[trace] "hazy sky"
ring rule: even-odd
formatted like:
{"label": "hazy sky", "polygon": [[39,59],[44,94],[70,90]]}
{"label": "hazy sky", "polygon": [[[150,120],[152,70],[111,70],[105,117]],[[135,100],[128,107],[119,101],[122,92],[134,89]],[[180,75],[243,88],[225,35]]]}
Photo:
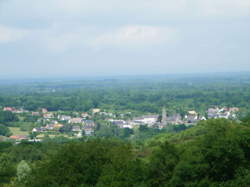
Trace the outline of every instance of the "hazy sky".
{"label": "hazy sky", "polygon": [[250,0],[122,0],[0,0],[0,77],[35,77],[58,76],[118,75],[139,74],[159,74],[205,72],[225,72],[250,71]]}

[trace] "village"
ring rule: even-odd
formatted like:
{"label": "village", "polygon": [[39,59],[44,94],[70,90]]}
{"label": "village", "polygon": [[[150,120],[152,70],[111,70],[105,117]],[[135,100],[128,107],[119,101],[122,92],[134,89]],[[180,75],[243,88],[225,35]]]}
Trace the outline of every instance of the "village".
{"label": "village", "polygon": [[235,107],[227,108],[229,107],[214,107],[208,109],[205,115],[201,115],[197,112],[193,110],[187,111],[185,115],[182,115],[178,113],[172,114],[167,114],[165,107],[162,108],[162,114],[149,114],[143,115],[136,117],[132,117],[131,112],[126,113],[122,113],[118,115],[111,112],[108,112],[99,108],[95,108],[88,112],[73,112],[66,114],[62,111],[49,111],[45,108],[42,108],[37,111],[31,111],[25,110],[21,108],[9,107],[5,107],[1,110],[8,111],[17,115],[18,116],[29,115],[35,118],[36,120],[29,132],[25,135],[19,134],[14,134],[9,138],[17,142],[24,140],[32,142],[39,142],[43,140],[46,136],[52,137],[63,136],[70,138],[78,138],[85,137],[94,136],[98,126],[97,119],[104,121],[107,124],[115,126],[122,129],[126,128],[131,129],[135,129],[143,125],[149,128],[163,129],[171,125],[182,125],[191,126],[196,124],[202,120],[222,118],[227,119],[237,119],[237,114],[240,109]]}

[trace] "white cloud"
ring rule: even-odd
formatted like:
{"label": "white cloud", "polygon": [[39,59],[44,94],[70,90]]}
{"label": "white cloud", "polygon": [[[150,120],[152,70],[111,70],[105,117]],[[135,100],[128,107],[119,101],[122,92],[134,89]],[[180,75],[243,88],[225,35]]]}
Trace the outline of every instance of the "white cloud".
{"label": "white cloud", "polygon": [[106,33],[102,34],[94,39],[92,43],[92,46],[97,47],[97,48],[103,46],[118,46],[122,47],[126,46],[133,47],[139,47],[147,45],[151,45],[160,44],[172,41],[172,40],[176,39],[176,31],[173,29],[166,27],[149,26],[141,25],[131,25],[129,26],[124,26],[122,27]]}
{"label": "white cloud", "polygon": [[[128,1],[109,0],[103,1],[101,4],[99,0],[49,0],[50,7],[53,9],[56,9],[65,13],[77,15],[79,16],[79,14],[105,12],[127,12],[129,15],[129,11],[141,13],[146,13],[141,15],[148,16],[146,12],[153,13],[161,13],[163,17],[171,15],[184,16],[182,15],[190,16],[194,15],[198,16],[212,16],[216,15],[225,16],[237,16],[236,13],[239,15],[249,15],[250,5],[250,0],[173,0],[126,0]],[[153,14],[149,15],[153,17]]]}
{"label": "white cloud", "polygon": [[29,32],[27,30],[23,29],[14,28],[1,25],[0,26],[0,43],[4,43],[15,42],[24,38],[28,35]]}
{"label": "white cloud", "polygon": [[88,27],[76,26],[74,28],[70,28],[69,29],[67,25],[53,25],[53,26],[35,33],[35,35],[39,36],[38,43],[38,44],[52,52],[57,52],[61,53],[74,48],[81,48],[84,44],[85,46],[88,39]]}
{"label": "white cloud", "polygon": [[44,20],[50,22],[66,20],[82,20],[105,19],[106,22],[122,19],[128,21],[132,24],[134,20],[146,21],[149,20],[154,20],[196,19],[204,19],[202,18],[211,19],[222,19],[234,17],[243,17],[250,16],[250,0],[128,0],[124,1],[114,0],[107,0],[103,1],[97,0],[44,0],[40,1],[28,0],[13,0],[4,4],[0,14],[5,15],[7,19],[15,19],[19,20],[21,18],[29,20]]}
{"label": "white cloud", "polygon": [[21,41],[25,38],[25,43],[37,48],[41,49],[45,49],[53,53],[63,53],[69,50],[74,49],[80,49],[87,48],[96,50],[97,49],[108,47],[133,48],[143,48],[154,45],[170,43],[177,39],[177,32],[175,29],[163,26],[137,25],[126,25],[118,27],[103,28],[95,26],[87,26],[76,24],[55,24],[47,28],[39,29],[25,29],[27,30],[9,28],[4,26],[0,26],[0,42],[4,43],[16,41]]}

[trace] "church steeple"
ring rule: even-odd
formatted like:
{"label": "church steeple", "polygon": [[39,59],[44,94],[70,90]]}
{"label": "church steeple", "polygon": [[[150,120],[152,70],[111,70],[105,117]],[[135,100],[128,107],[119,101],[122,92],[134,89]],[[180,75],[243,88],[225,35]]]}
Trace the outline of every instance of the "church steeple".
{"label": "church steeple", "polygon": [[162,117],[161,124],[163,127],[167,125],[167,118],[166,109],[167,108],[163,107],[162,112]]}

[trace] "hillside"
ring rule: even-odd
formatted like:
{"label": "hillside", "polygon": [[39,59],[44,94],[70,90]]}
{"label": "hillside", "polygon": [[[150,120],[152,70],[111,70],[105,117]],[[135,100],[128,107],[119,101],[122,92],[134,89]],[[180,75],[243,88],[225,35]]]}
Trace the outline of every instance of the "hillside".
{"label": "hillside", "polygon": [[112,139],[94,139],[67,140],[58,138],[40,143],[23,143],[16,145],[5,142],[0,142],[0,167],[1,185],[12,184],[9,186],[122,186],[212,186],[249,186],[250,176],[250,125],[249,120],[239,123],[232,121],[221,119],[204,121],[194,127],[178,133],[172,134],[167,133],[159,135],[146,141],[144,145]]}

